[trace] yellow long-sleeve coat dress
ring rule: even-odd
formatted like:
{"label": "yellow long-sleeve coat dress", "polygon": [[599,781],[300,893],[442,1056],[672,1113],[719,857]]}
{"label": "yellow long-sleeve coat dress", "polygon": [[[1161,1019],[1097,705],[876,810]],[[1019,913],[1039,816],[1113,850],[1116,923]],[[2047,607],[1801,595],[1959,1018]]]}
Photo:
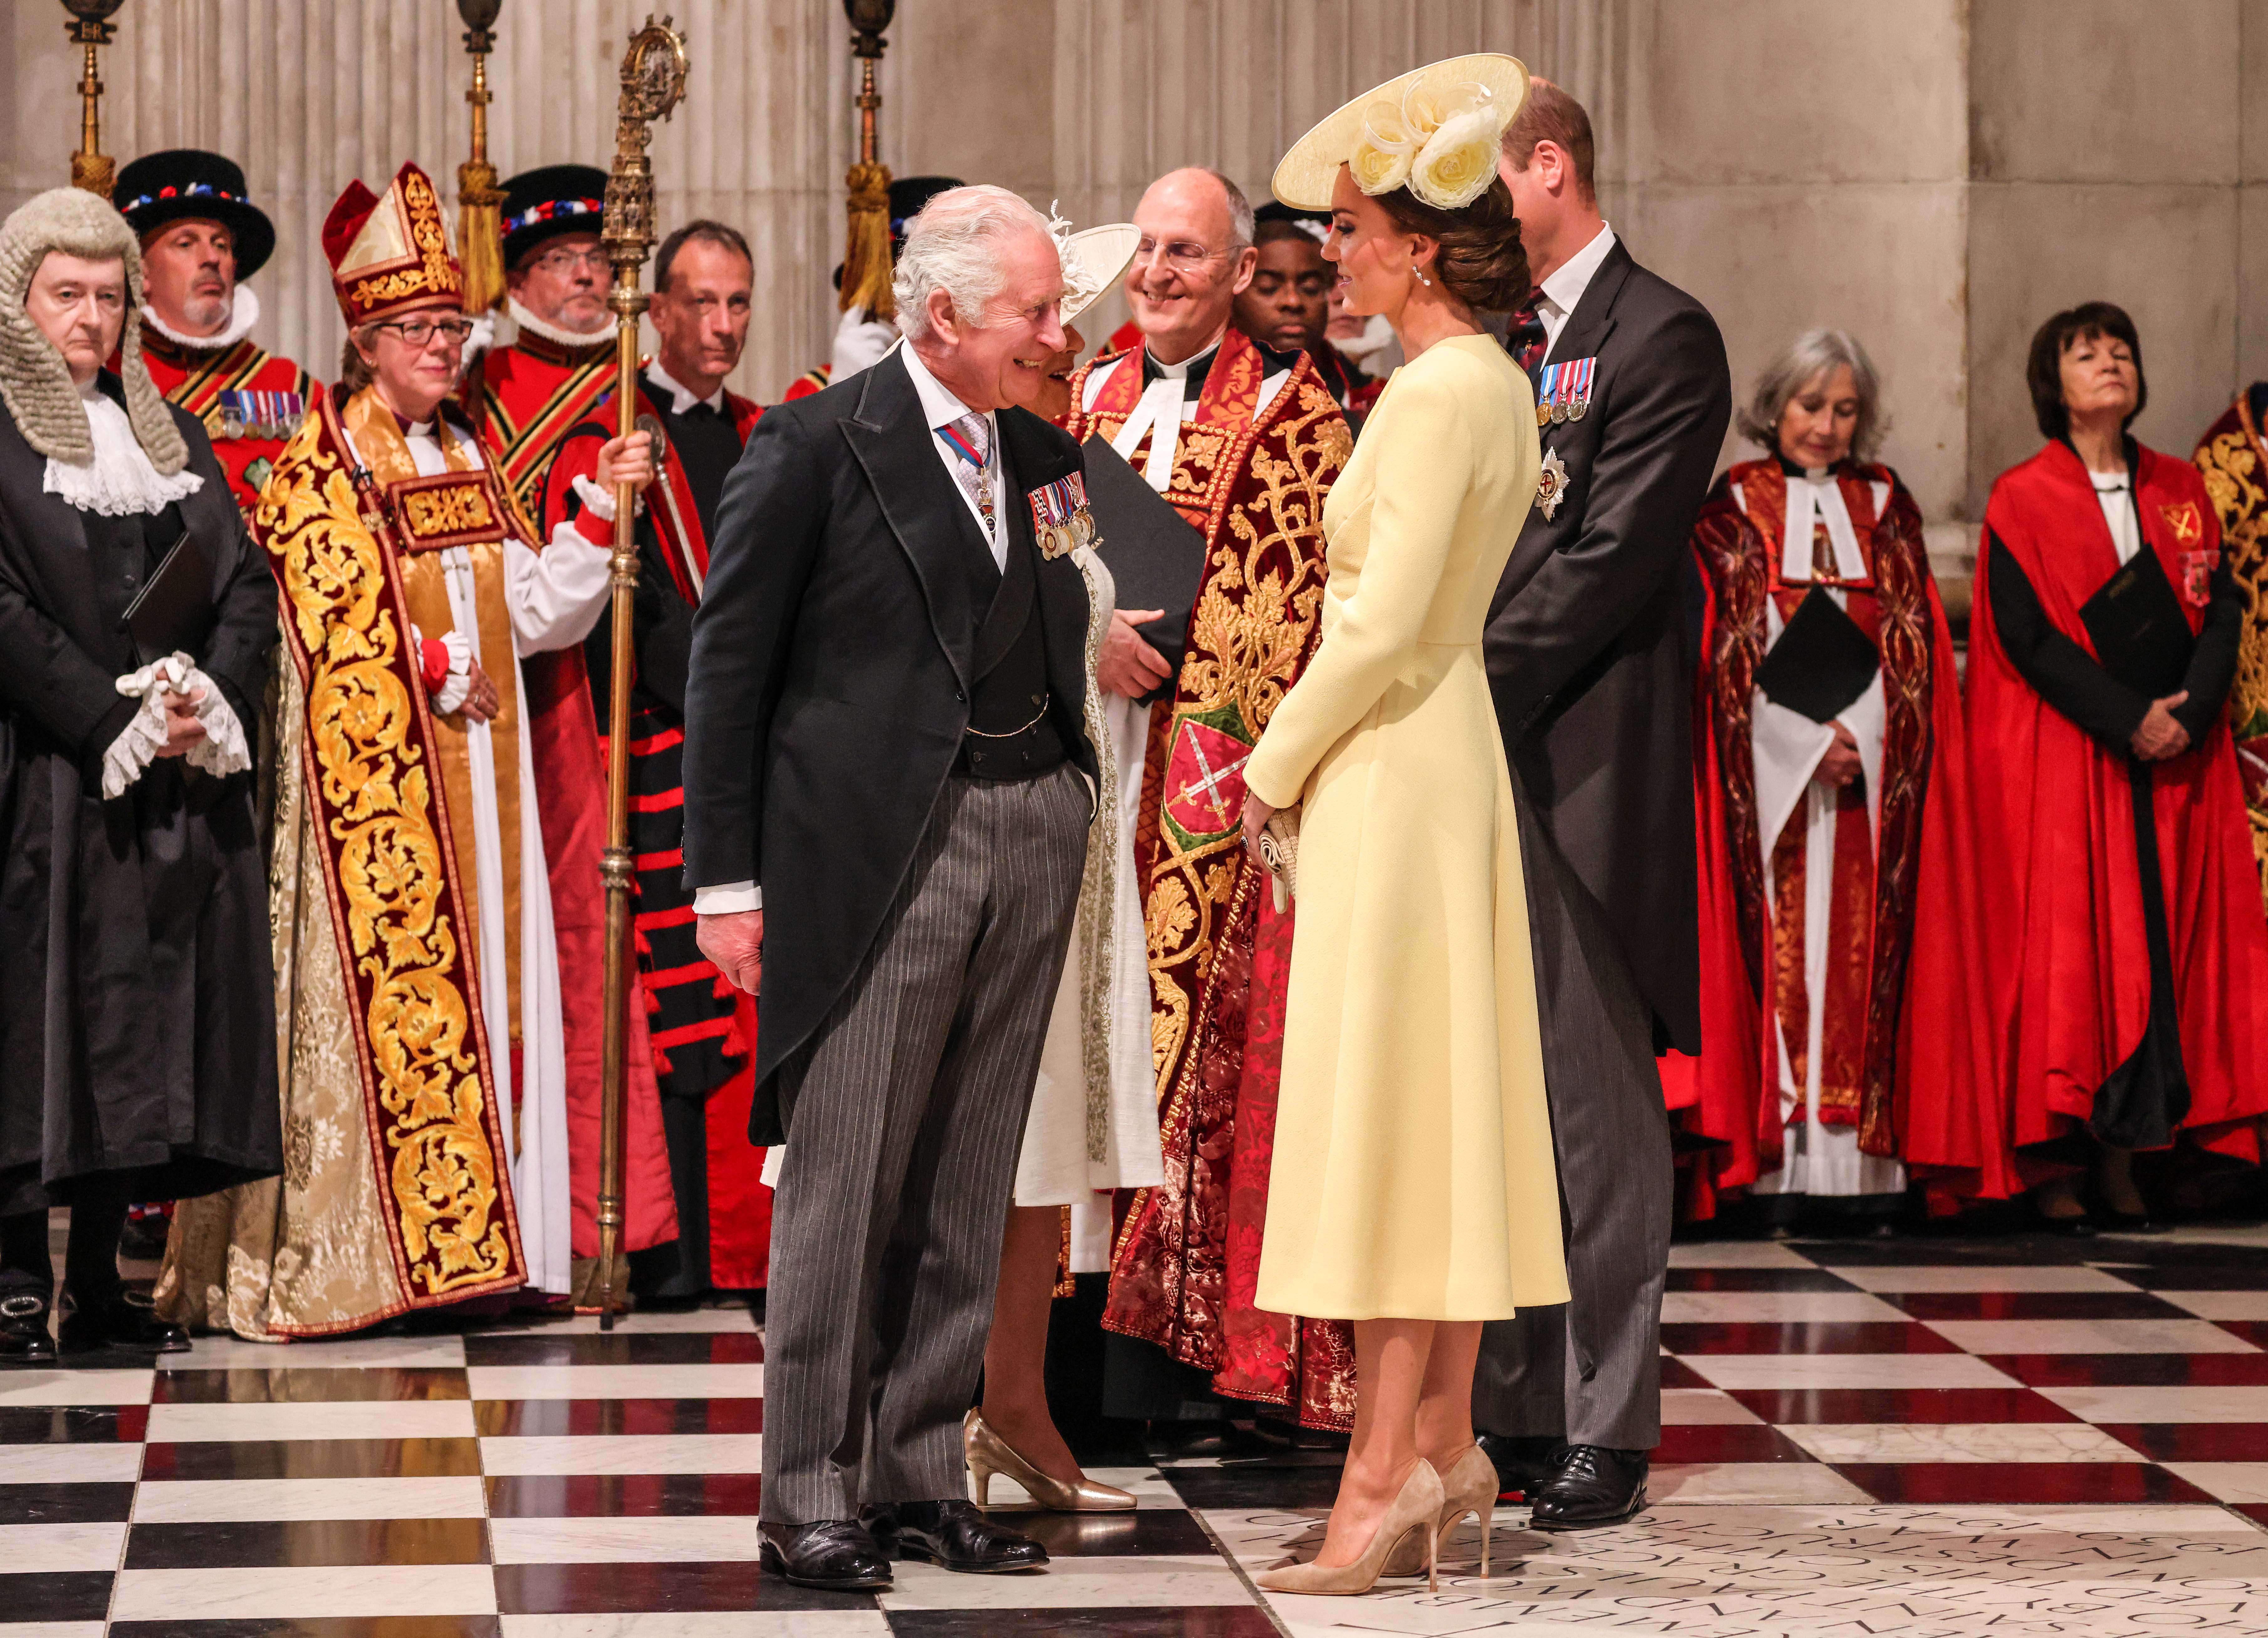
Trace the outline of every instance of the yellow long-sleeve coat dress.
{"label": "yellow long-sleeve coat dress", "polygon": [[1339,1318],[1494,1319],[1568,1299],[1528,919],[1510,778],[1483,660],[1483,631],[1489,603],[1537,489],[1539,448],[1529,381],[1493,339],[1471,336],[1437,342],[1391,378],[1324,510],[1329,573],[1320,650],[1272,717],[1246,769],[1249,789],[1279,808],[1302,802],[1297,907],[1276,1135],[1256,1302],[1267,1310]]}

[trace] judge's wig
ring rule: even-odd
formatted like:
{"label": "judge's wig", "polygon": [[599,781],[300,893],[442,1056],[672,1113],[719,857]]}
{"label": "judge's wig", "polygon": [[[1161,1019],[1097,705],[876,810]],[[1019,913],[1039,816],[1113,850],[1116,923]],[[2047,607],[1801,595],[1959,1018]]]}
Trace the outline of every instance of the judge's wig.
{"label": "judge's wig", "polygon": [[1890,423],[1881,408],[1879,377],[1868,354],[1859,341],[1846,330],[1822,327],[1802,332],[1760,376],[1749,403],[1738,412],[1735,429],[1742,437],[1778,456],[1778,424],[1787,404],[1814,383],[1842,365],[1850,368],[1859,403],[1850,450],[1852,456],[1861,462],[1873,462]]}
{"label": "judge's wig", "polygon": [[2108,337],[2125,343],[2135,368],[2137,390],[2134,406],[2122,422],[2122,430],[2130,425],[2147,404],[2147,389],[2138,333],[2129,314],[2117,305],[2100,300],[2087,302],[2051,316],[2036,334],[2030,345],[2026,373],[2040,432],[2051,441],[2069,437],[2070,421],[2060,372],[2064,354],[2076,341]]}
{"label": "judge's wig", "polygon": [[0,223],[0,398],[32,449],[72,467],[88,465],[95,458],[92,436],[83,402],[61,352],[33,323],[26,309],[26,294],[41,263],[54,251],[94,262],[119,259],[124,266],[127,306],[119,347],[126,413],[137,439],[158,473],[172,476],[188,465],[188,448],[161,395],[150,377],[141,352],[142,264],[137,235],[109,202],[81,188],[65,187],[38,194]]}

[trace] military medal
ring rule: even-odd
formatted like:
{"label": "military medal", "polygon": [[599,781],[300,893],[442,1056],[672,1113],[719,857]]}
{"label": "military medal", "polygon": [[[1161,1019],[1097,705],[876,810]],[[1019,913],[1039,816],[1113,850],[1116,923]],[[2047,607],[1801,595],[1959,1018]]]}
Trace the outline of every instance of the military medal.
{"label": "military medal", "polygon": [[1561,365],[1547,365],[1542,367],[1537,381],[1536,395],[1536,418],[1539,430],[1548,427],[1556,418],[1554,410],[1554,401]]}
{"label": "military medal", "polygon": [[1073,472],[1047,485],[1027,491],[1035,539],[1043,558],[1051,560],[1094,542],[1096,532],[1080,472]]}
{"label": "military medal", "polygon": [[1589,399],[1595,373],[1596,358],[1592,356],[1565,363],[1561,371],[1557,383],[1557,397],[1554,411],[1554,420],[1580,421],[1587,412]]}
{"label": "military medal", "polygon": [[1540,471],[1535,503],[1547,521],[1550,520],[1564,497],[1568,478],[1567,469],[1558,450],[1553,449],[1544,452]]}

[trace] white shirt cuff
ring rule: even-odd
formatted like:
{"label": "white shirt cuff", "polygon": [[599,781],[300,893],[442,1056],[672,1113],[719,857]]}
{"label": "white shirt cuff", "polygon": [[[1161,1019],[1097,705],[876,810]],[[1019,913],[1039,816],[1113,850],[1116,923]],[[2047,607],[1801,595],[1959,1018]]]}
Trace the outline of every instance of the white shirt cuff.
{"label": "white shirt cuff", "polygon": [[249,769],[251,759],[241,723],[211,678],[193,665],[186,653],[178,653],[115,680],[120,694],[142,700],[141,708],[104,752],[101,786],[104,800],[114,800],[136,781],[157,758],[170,735],[165,698],[169,692],[186,696],[204,690],[194,712],[207,734],[185,753],[188,763],[218,778]]}
{"label": "white shirt cuff", "polygon": [[[590,476],[579,474],[573,478],[571,487],[585,508],[602,520],[610,524],[615,520],[616,513],[614,493],[611,489],[600,486]],[[634,516],[643,514],[643,496],[634,496]]]}
{"label": "white shirt cuff", "polygon": [[762,888],[752,881],[696,889],[694,907],[698,916],[733,914],[761,911],[762,907]]}
{"label": "white shirt cuff", "polygon": [[471,685],[469,673],[472,658],[472,650],[468,636],[461,631],[452,631],[438,640],[443,642],[449,653],[449,668],[442,686],[432,697],[432,709],[438,714],[448,715],[460,710],[469,696]]}

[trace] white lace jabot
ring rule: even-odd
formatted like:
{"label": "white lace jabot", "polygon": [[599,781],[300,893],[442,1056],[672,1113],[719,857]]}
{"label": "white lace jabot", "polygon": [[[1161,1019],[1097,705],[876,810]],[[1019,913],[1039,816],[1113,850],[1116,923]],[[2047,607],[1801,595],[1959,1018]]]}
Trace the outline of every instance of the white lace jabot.
{"label": "white lace jabot", "polygon": [[72,465],[50,457],[46,463],[43,491],[58,495],[76,509],[111,516],[152,514],[202,489],[202,477],[186,469],[170,477],[159,475],[136,437],[125,411],[91,382],[79,389],[95,451],[91,463]]}

